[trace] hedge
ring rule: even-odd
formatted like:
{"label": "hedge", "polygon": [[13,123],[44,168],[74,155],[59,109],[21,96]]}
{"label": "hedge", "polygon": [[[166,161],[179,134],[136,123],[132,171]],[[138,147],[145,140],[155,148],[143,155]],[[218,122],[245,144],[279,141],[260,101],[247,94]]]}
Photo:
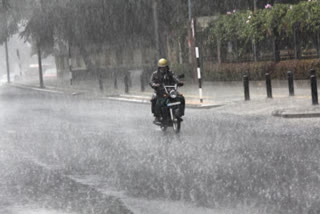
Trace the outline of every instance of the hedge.
{"label": "hedge", "polygon": [[263,62],[237,63],[231,63],[215,64],[208,62],[204,63],[203,68],[203,72],[204,80],[209,81],[238,81],[242,80],[243,75],[247,73],[249,74],[251,80],[264,80],[265,76],[265,73],[270,73],[273,79],[287,79],[287,72],[290,71],[294,72],[294,79],[307,79],[309,76],[309,69],[314,68],[318,73],[320,70],[320,59],[308,59],[306,60],[289,60],[283,61],[276,63],[271,61]]}

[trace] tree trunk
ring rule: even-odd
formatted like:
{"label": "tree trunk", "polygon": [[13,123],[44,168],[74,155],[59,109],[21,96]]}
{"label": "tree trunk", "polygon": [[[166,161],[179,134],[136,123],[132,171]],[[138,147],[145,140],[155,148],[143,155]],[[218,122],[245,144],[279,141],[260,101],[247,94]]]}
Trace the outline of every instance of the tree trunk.
{"label": "tree trunk", "polygon": [[114,89],[118,89],[117,75],[117,70],[115,69],[113,69],[113,73],[114,83]]}
{"label": "tree trunk", "polygon": [[275,36],[273,39],[273,51],[274,61],[276,62],[280,62],[280,40],[278,36]]}
{"label": "tree trunk", "polygon": [[158,13],[158,11],[157,0],[153,0],[152,8],[153,10],[154,32],[155,36],[156,50],[156,56],[157,60],[159,59],[161,54],[160,51],[160,45],[159,30]]}
{"label": "tree trunk", "polygon": [[99,70],[97,68],[92,62],[87,51],[84,46],[81,45],[80,46],[78,42],[78,46],[80,50],[80,53],[82,56],[88,70],[89,71],[90,71],[94,74],[95,74],[98,80],[99,86],[100,91],[101,91],[102,93],[103,89],[102,72]]}
{"label": "tree trunk", "polygon": [[183,64],[182,50],[181,43],[180,39],[178,40],[179,50],[179,64]]}
{"label": "tree trunk", "polygon": [[318,31],[317,36],[317,55],[319,59],[320,57],[320,34]]}
{"label": "tree trunk", "polygon": [[170,45],[169,37],[166,37],[166,41],[167,51],[167,59],[168,57],[171,62],[173,61],[171,60],[175,57],[172,56],[172,49]]}
{"label": "tree trunk", "polygon": [[221,41],[219,40],[217,40],[217,58],[218,64],[221,64]]}
{"label": "tree trunk", "polygon": [[11,82],[10,77],[10,65],[9,61],[8,46],[8,40],[6,37],[5,42],[5,50],[6,60],[7,76],[7,82],[9,83]]}
{"label": "tree trunk", "polygon": [[44,88],[43,76],[42,67],[42,61],[41,50],[40,43],[37,44],[38,54],[38,60],[39,74],[40,88]]}
{"label": "tree trunk", "polygon": [[297,25],[294,25],[293,30],[294,34],[293,32],[294,40],[294,52],[295,56],[294,54],[295,59],[300,59],[301,57],[301,45],[299,33],[298,29],[297,31],[298,27]]}
{"label": "tree trunk", "polygon": [[10,65],[9,61],[8,46],[8,37],[9,39],[8,30],[7,16],[7,12],[6,10],[4,14],[5,30],[4,28],[5,34],[5,52],[6,60],[7,76],[7,82],[9,83],[11,82],[10,77]]}
{"label": "tree trunk", "polygon": [[72,66],[72,60],[71,49],[71,45],[69,42],[68,47],[68,57],[69,73],[69,77],[70,85],[74,84],[73,83],[73,79]]}
{"label": "tree trunk", "polygon": [[256,12],[257,8],[257,0],[252,0],[254,1],[253,5],[254,3],[254,12]]}
{"label": "tree trunk", "polygon": [[238,41],[236,40],[233,42],[235,43],[234,54],[234,61],[237,62],[238,62],[238,58],[239,54],[238,49]]}
{"label": "tree trunk", "polygon": [[257,45],[255,40],[253,38],[252,43],[253,57],[254,62],[257,62]]}

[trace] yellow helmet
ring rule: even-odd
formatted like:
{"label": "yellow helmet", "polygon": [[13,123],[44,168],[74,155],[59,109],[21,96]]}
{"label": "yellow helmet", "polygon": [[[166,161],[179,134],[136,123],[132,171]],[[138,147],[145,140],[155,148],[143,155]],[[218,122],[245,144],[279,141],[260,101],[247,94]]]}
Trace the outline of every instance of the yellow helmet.
{"label": "yellow helmet", "polygon": [[168,66],[168,62],[165,58],[161,58],[158,62],[158,67],[167,67]]}

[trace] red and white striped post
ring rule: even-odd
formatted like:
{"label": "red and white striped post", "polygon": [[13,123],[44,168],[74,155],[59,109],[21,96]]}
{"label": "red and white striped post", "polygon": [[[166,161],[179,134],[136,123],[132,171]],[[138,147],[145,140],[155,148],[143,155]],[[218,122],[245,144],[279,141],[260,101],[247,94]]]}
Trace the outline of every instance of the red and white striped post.
{"label": "red and white striped post", "polygon": [[203,103],[203,99],[202,84],[200,63],[199,48],[197,47],[195,47],[195,50],[197,62],[197,73],[199,84],[199,91],[200,103]]}

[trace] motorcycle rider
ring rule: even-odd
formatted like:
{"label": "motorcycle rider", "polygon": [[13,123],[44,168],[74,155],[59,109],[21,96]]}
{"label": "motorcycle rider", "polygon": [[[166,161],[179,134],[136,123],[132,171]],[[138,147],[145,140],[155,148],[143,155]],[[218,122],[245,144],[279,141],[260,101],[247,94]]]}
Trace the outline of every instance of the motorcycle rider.
{"label": "motorcycle rider", "polygon": [[[152,114],[153,112],[155,118],[154,121],[155,124],[160,124],[161,114],[161,107],[164,106],[166,99],[163,95],[165,90],[164,89],[162,85],[171,85],[178,84],[178,86],[183,86],[184,84],[183,82],[179,80],[177,76],[169,69],[168,62],[165,58],[161,58],[158,62],[158,69],[152,73],[149,85],[154,89],[155,93],[151,100],[152,106]],[[180,95],[176,98],[181,102],[181,116],[184,116],[185,102],[184,96]]]}

